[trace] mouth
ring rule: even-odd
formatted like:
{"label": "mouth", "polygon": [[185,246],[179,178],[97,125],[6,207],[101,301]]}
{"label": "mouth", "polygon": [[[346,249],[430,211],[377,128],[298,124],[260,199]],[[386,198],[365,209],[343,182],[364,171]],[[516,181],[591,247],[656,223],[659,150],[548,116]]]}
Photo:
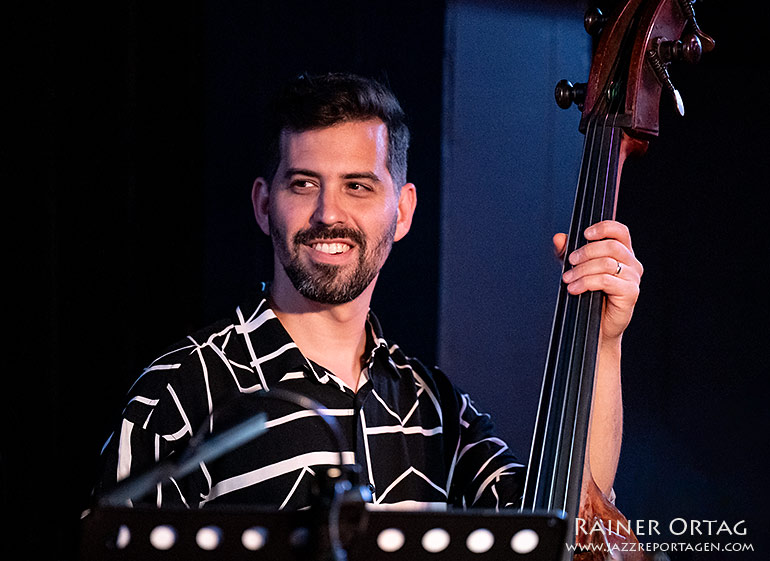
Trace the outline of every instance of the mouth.
{"label": "mouth", "polygon": [[312,260],[322,263],[337,265],[342,265],[349,262],[359,252],[365,251],[365,239],[362,233],[352,228],[332,228],[316,226],[298,232],[293,239],[295,247],[303,246],[310,252],[308,256]]}
{"label": "mouth", "polygon": [[334,255],[346,253],[351,249],[351,245],[344,242],[318,242],[309,244],[312,249],[319,252],[330,255]]}

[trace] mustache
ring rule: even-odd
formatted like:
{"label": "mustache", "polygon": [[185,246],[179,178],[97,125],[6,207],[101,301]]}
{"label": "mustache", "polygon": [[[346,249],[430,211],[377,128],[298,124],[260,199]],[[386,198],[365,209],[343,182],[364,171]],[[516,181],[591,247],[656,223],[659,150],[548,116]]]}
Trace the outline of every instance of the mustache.
{"label": "mustache", "polygon": [[352,228],[338,226],[336,227],[329,227],[321,225],[317,225],[297,232],[293,238],[294,244],[307,244],[311,241],[315,240],[336,239],[344,238],[350,240],[363,249],[366,245],[365,235],[360,231]]}

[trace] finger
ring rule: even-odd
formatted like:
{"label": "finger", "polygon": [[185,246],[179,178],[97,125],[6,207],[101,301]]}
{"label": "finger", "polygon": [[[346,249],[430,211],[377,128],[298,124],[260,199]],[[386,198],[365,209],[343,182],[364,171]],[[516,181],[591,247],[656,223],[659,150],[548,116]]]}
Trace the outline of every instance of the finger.
{"label": "finger", "polygon": [[594,259],[598,259],[606,257],[611,257],[623,263],[632,264],[636,259],[631,249],[618,240],[612,239],[601,239],[603,240],[591,242],[579,248],[570,254],[569,261],[573,266]]}
{"label": "finger", "polygon": [[554,248],[554,252],[557,258],[561,259],[565,256],[567,240],[567,235],[563,233],[556,233],[552,239]]}
{"label": "finger", "polygon": [[581,277],[567,285],[568,292],[575,295],[590,291],[602,291],[610,298],[618,302],[626,302],[632,306],[638,298],[639,294],[639,283],[632,280],[623,279],[619,276],[604,274],[596,274]]}
{"label": "finger", "polygon": [[564,272],[562,279],[566,283],[574,282],[582,277],[593,275],[605,274],[620,277],[629,280],[638,282],[641,276],[634,267],[624,264],[620,261],[612,257],[603,257],[585,262],[571,268]]}
{"label": "finger", "polygon": [[619,222],[612,220],[607,220],[596,223],[585,230],[584,235],[587,240],[616,239],[628,248],[632,248],[630,232],[627,226]]}

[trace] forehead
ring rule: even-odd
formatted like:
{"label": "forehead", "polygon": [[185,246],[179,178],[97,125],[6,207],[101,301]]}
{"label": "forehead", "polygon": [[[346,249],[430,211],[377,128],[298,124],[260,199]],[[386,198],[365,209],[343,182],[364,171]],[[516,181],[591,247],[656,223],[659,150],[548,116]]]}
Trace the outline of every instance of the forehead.
{"label": "forehead", "polygon": [[354,171],[370,171],[379,173],[387,170],[388,133],[386,125],[378,118],[364,121],[352,121],[340,123],[327,127],[298,132],[285,130],[281,134],[281,163],[279,168],[305,168],[320,172],[331,172],[348,173]]}

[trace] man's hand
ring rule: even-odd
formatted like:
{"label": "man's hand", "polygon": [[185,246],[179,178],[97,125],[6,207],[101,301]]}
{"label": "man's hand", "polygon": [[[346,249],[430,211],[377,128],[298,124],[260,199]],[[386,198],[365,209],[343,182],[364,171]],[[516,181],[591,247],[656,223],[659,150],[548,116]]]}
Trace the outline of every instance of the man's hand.
{"label": "man's hand", "polygon": [[[601,324],[601,334],[605,341],[619,338],[629,324],[639,293],[640,280],[643,273],[643,266],[636,258],[632,249],[629,230],[626,226],[616,221],[601,221],[586,229],[584,234],[589,243],[569,254],[568,260],[572,267],[564,273],[563,280],[567,285],[567,290],[572,294],[579,294],[588,291],[603,291],[607,296]],[[557,234],[552,238],[557,255],[563,255],[566,247],[567,235]]]}

